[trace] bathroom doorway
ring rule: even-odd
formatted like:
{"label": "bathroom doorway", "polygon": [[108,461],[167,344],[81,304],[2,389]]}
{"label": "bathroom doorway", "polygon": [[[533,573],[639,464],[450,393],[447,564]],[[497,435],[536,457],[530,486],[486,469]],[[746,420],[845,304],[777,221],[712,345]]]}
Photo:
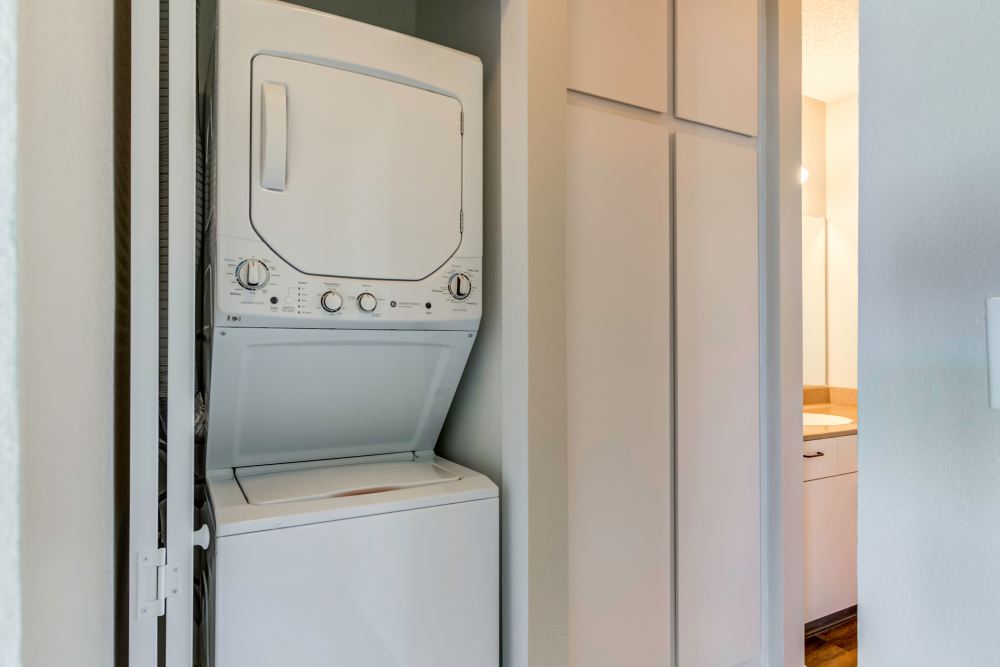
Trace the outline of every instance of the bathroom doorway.
{"label": "bathroom doorway", "polygon": [[803,557],[805,666],[809,667],[857,665],[857,561],[858,415],[857,405],[858,275],[858,0],[802,0],[802,147],[801,151],[802,219],[803,465]]}

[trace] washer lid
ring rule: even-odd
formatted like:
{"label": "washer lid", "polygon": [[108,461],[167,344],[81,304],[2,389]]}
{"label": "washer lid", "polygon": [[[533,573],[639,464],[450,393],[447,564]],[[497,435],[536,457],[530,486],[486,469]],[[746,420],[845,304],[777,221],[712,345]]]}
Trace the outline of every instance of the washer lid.
{"label": "washer lid", "polygon": [[250,216],[253,229],[283,260],[307,274],[374,279],[418,280],[429,276],[456,252],[461,242],[462,176],[462,106],[456,98],[371,75],[268,55],[258,55],[251,60],[251,131]]}
{"label": "washer lid", "polygon": [[430,461],[413,460],[404,462],[386,462],[339,464],[331,462],[327,465],[317,464],[297,469],[273,471],[266,466],[262,469],[248,468],[236,469],[235,474],[249,504],[260,505],[362,495],[426,486],[460,480],[460,476]]}
{"label": "washer lid", "polygon": [[206,461],[208,469],[215,469],[433,450],[475,338],[468,331],[341,330],[254,328],[216,329],[213,336]]}

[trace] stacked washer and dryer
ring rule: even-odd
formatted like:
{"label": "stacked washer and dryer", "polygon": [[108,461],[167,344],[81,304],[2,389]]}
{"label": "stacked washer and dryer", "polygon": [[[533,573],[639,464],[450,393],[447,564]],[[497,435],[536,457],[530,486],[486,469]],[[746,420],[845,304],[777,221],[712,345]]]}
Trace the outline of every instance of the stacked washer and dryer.
{"label": "stacked washer and dryer", "polygon": [[208,661],[218,667],[330,665],[337,667],[489,667],[499,664],[499,560],[498,489],[487,477],[434,455],[435,445],[476,336],[482,310],[482,68],[478,59],[416,38],[273,0],[219,0],[206,138],[210,157],[205,257],[204,375],[209,413],[205,463],[213,541],[208,563]]}

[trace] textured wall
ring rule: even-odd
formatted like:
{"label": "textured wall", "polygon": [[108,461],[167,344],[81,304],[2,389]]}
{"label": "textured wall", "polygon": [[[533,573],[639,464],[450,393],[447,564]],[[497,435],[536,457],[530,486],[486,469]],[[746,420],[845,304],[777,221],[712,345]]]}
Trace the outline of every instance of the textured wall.
{"label": "textured wall", "polygon": [[984,299],[1000,294],[1000,139],[996,112],[1000,105],[1000,43],[996,38],[1000,4],[992,0],[943,3],[936,0],[889,0],[864,3],[861,14],[861,241],[860,509],[859,514],[860,662],[864,665],[996,665],[994,638],[1000,611],[1000,413],[987,408]]}
{"label": "textured wall", "polygon": [[105,667],[112,664],[113,606],[113,489],[112,485],[114,272],[112,146],[112,0],[33,0],[20,2],[20,51],[19,262],[22,483],[22,529],[24,664],[29,667],[63,665]]}
{"label": "textured wall", "polygon": [[18,546],[19,542],[19,471],[16,356],[16,287],[9,282],[16,273],[16,104],[17,58],[16,3],[0,3],[0,98],[6,101],[0,108],[0,263],[8,269],[8,288],[0,291],[0,665],[14,667],[20,664],[20,594]]}

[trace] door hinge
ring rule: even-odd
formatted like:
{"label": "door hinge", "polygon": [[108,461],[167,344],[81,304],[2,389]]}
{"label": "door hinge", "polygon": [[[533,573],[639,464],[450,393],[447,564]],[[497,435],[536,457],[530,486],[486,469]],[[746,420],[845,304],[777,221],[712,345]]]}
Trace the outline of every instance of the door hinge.
{"label": "door hinge", "polygon": [[460,134],[464,136],[464,112],[460,112]]}
{"label": "door hinge", "polygon": [[460,234],[464,233],[464,209],[460,209]]}
{"label": "door hinge", "polygon": [[178,567],[169,566],[166,562],[166,548],[160,548],[154,551],[138,554],[137,608],[136,613],[136,618],[147,618],[165,615],[166,599],[179,593],[180,580]]}

